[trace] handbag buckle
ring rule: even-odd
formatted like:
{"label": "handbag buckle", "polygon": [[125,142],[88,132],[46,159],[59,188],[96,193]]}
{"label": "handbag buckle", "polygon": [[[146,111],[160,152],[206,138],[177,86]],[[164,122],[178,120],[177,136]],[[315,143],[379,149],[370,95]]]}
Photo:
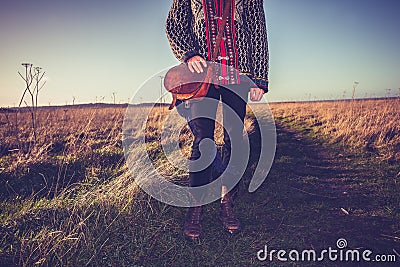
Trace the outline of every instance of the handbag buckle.
{"label": "handbag buckle", "polygon": [[184,105],[185,109],[189,109],[190,107],[190,101],[189,100],[185,100],[184,103]]}

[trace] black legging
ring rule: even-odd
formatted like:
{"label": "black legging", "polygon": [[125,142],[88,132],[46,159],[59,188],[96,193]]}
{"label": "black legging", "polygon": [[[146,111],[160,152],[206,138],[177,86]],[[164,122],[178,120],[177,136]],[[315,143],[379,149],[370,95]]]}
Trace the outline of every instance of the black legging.
{"label": "black legging", "polygon": [[[208,167],[200,171],[196,171],[196,163],[191,162],[189,176],[189,186],[194,187],[204,185],[218,177],[211,177],[213,169],[213,167],[218,169],[216,172],[220,174],[226,167],[230,159],[231,151],[231,142],[229,134],[236,140],[242,140],[243,137],[244,119],[246,112],[246,106],[249,89],[248,86],[238,85],[229,86],[230,90],[221,86],[218,89],[211,85],[206,97],[202,101],[190,100],[189,117],[196,118],[191,120],[189,125],[194,136],[194,140],[192,145],[191,160],[197,160],[200,156],[199,144],[204,138],[208,138],[214,141],[215,119],[219,99],[233,110],[223,109],[224,143],[221,157],[212,153],[213,149],[208,148],[203,150],[203,153],[207,153],[206,157],[213,159],[213,164],[208,165]],[[239,121],[233,119],[233,116],[239,116],[241,123],[236,123]],[[237,115],[232,114],[234,111]]]}

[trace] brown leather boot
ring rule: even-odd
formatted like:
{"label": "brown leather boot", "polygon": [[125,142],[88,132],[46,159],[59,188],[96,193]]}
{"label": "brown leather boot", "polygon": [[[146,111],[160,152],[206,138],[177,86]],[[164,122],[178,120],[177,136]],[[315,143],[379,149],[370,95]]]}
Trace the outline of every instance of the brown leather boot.
{"label": "brown leather boot", "polygon": [[202,210],[203,206],[199,206],[195,207],[190,207],[187,213],[185,220],[183,232],[186,238],[192,241],[198,241],[201,235],[201,229],[202,231],[201,224]]}
{"label": "brown leather boot", "polygon": [[221,200],[221,209],[220,218],[222,222],[223,228],[230,233],[233,234],[239,233],[241,229],[240,221],[238,219],[235,215],[233,209],[234,203],[234,199],[237,193],[237,190],[233,190],[224,195]]}

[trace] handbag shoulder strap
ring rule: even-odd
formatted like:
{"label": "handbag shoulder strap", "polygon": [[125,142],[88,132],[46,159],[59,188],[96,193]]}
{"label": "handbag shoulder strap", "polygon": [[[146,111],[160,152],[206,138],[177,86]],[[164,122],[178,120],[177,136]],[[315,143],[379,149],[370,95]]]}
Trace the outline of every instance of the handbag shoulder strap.
{"label": "handbag shoulder strap", "polygon": [[215,61],[217,59],[219,50],[225,28],[226,23],[230,13],[232,2],[234,0],[228,0],[224,1],[226,2],[223,12],[221,24],[219,25],[218,32],[216,39],[215,47],[214,47],[211,61]]}

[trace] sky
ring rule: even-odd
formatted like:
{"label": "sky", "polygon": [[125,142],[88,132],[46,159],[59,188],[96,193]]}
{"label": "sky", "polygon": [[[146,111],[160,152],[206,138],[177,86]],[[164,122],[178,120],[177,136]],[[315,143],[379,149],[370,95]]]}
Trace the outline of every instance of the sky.
{"label": "sky", "polygon": [[[145,82],[152,83],[146,87],[152,100],[160,94],[160,80],[157,73],[178,63],[171,52],[165,33],[165,22],[172,0],[127,1],[81,0],[58,1],[50,0],[3,0],[0,11],[0,107],[14,106],[18,104],[26,85],[17,73],[26,71],[20,63],[27,62],[42,67],[45,72],[46,83],[39,95],[39,105],[62,105],[76,103],[113,102],[126,103]],[[400,94],[400,86],[400,0],[265,0],[264,5],[267,21],[270,57],[270,87],[266,97],[268,102],[325,99],[351,98],[354,82],[358,82],[356,89],[356,97],[374,97]]]}

